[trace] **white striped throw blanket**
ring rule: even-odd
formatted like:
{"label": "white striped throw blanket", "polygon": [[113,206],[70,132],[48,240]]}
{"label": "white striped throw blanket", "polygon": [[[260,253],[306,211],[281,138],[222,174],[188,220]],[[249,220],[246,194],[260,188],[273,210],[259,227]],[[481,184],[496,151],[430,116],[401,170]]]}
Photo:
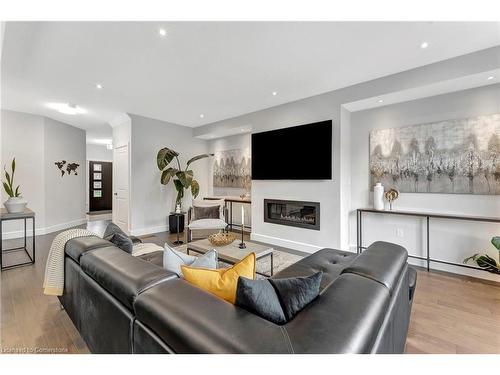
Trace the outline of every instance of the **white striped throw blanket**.
{"label": "white striped throw blanket", "polygon": [[51,295],[62,296],[64,289],[64,264],[65,246],[68,241],[74,238],[90,236],[98,236],[95,233],[85,229],[70,229],[57,235],[53,241],[49,252],[46,265],[43,286],[45,295]]}

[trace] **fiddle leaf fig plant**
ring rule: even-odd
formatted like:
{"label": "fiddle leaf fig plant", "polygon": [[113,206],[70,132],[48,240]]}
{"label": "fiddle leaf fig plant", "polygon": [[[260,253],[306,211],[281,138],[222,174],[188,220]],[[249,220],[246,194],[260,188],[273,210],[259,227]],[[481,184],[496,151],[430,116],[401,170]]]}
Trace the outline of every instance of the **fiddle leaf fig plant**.
{"label": "fiddle leaf fig plant", "polygon": [[[188,160],[186,167],[182,170],[179,158],[179,153],[169,148],[165,147],[158,151],[157,158],[157,164],[158,168],[161,172],[160,183],[167,186],[171,179],[177,192],[176,205],[181,205],[185,189],[190,189],[191,193],[194,198],[198,196],[200,187],[198,182],[194,178],[194,172],[188,167],[194,162],[214,155],[212,154],[204,154],[198,155]],[[173,166],[169,166],[172,161],[176,162]]]}
{"label": "fiddle leaf fig plant", "polygon": [[[486,254],[481,255],[477,253],[473,255],[464,259],[463,263],[467,263],[470,259],[471,260],[475,261],[478,266],[485,269],[489,272],[496,274],[500,274],[500,263],[497,263],[495,259]],[[499,261],[500,259],[500,236],[496,236],[491,239],[492,244],[499,252]]]}
{"label": "fiddle leaf fig plant", "polygon": [[2,181],[4,189],[8,196],[12,198],[19,197],[22,195],[19,191],[20,186],[18,185],[14,190],[14,177],[16,164],[15,162],[15,158],[13,158],[11,165],[11,173],[7,172],[6,168],[4,165],[4,170],[5,180],[7,181]]}

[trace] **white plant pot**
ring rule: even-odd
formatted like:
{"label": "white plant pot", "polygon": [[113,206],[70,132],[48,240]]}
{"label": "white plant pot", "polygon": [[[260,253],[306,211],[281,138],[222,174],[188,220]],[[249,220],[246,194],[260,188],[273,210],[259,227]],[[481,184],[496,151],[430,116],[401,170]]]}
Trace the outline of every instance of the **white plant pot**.
{"label": "white plant pot", "polygon": [[23,212],[27,205],[27,201],[25,200],[21,197],[10,197],[5,203],[4,201],[4,205],[9,213],[19,213]]}

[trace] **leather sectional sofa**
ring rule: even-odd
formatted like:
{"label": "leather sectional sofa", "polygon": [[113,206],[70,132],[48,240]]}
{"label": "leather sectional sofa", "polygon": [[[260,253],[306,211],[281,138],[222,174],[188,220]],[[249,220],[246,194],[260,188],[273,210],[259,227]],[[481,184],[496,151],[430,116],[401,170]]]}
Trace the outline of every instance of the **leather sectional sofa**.
{"label": "leather sectional sofa", "polygon": [[274,278],[309,275],[321,269],[323,276],[320,296],[309,305],[292,321],[281,327],[195,287],[162,268],[162,251],[136,258],[98,237],[83,237],[70,240],[65,247],[65,291],[59,300],[93,353],[403,353],[408,330],[413,296],[417,273],[407,265],[407,250],[397,245],[384,242],[376,242],[360,255],[331,249],[324,249],[306,257],[275,275]]}

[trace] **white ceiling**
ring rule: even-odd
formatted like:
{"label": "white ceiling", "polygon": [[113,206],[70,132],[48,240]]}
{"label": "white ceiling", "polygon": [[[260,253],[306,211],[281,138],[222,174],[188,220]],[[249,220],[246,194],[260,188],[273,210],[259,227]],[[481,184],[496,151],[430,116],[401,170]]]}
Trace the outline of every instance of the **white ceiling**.
{"label": "white ceiling", "polygon": [[[109,137],[110,129],[107,123],[121,113],[132,113],[192,127],[198,126],[318,94],[490,47],[500,44],[500,23],[457,22],[73,22],[7,22],[2,58],[2,108],[45,115],[85,129],[92,138]],[[81,115],[64,115],[46,107],[49,102],[74,102],[89,112]],[[167,37],[159,37],[158,28],[166,28]],[[427,50],[419,47],[423,41],[430,42]],[[96,90],[95,83],[102,83],[103,90]]]}

